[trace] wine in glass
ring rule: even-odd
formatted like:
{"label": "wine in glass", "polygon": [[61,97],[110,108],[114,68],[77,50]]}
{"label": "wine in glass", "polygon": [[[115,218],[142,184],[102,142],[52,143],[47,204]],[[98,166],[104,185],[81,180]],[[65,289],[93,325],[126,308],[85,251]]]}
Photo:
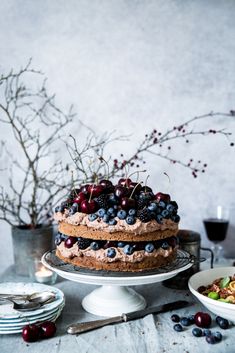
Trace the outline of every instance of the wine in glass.
{"label": "wine in glass", "polygon": [[211,207],[210,208],[207,213],[207,217],[203,220],[207,236],[209,240],[213,243],[212,250],[214,254],[214,262],[218,264],[219,260],[223,258],[223,246],[220,244],[225,240],[229,223],[229,209],[230,208],[218,205],[217,206]]}

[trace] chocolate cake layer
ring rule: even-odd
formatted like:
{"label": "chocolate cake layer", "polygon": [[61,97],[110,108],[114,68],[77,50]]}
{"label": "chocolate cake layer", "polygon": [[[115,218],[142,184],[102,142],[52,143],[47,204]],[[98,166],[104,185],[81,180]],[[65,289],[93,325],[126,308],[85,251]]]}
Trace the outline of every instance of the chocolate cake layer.
{"label": "chocolate cake layer", "polygon": [[164,239],[176,235],[179,229],[168,229],[156,231],[148,233],[138,234],[138,235],[126,232],[121,232],[110,233],[98,230],[94,228],[88,228],[87,226],[79,225],[74,225],[63,222],[59,222],[59,228],[58,228],[60,232],[69,236],[86,238],[100,240],[126,241],[152,241]]}
{"label": "chocolate cake layer", "polygon": [[124,262],[120,261],[110,262],[106,263],[101,261],[97,261],[95,258],[89,257],[77,257],[69,258],[62,256],[62,255],[57,247],[56,254],[61,260],[67,263],[70,263],[77,266],[87,268],[98,270],[119,271],[123,271],[134,272],[157,268],[169,264],[176,258],[177,250],[176,248],[166,257],[160,255],[156,257],[149,256],[144,258],[141,262]]}

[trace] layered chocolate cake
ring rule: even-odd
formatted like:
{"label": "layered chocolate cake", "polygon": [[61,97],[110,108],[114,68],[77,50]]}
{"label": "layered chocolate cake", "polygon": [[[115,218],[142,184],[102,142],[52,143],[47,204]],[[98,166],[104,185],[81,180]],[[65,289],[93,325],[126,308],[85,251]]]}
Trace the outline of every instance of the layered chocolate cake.
{"label": "layered chocolate cake", "polygon": [[80,189],[73,189],[67,200],[55,209],[54,219],[59,223],[58,232],[56,239],[56,255],[63,261],[74,265],[91,269],[115,271],[139,271],[157,268],[170,263],[175,259],[177,251],[177,239],[178,225],[180,218],[177,212],[178,208],[177,203],[171,200],[170,195],[159,192],[155,194],[150,187],[134,182],[128,179],[120,179],[117,185],[113,185],[110,180],[101,180],[99,184],[82,185]]}

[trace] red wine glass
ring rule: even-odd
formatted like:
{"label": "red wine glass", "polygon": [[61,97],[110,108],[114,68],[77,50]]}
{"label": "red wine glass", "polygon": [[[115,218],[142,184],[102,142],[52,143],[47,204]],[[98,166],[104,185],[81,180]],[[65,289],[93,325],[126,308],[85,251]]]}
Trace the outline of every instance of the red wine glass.
{"label": "red wine glass", "polygon": [[228,228],[229,222],[229,208],[221,205],[216,205],[216,206],[208,208],[206,216],[203,220],[204,225],[208,239],[213,243],[212,250],[214,254],[214,262],[217,263],[223,258],[223,246],[220,244],[225,240]]}

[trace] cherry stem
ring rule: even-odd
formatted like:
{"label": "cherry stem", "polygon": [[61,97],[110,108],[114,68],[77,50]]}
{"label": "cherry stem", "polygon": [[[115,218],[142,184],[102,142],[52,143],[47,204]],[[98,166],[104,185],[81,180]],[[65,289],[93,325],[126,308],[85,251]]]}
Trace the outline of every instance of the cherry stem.
{"label": "cherry stem", "polygon": [[149,174],[146,178],[145,183],[145,191],[146,193],[146,188],[148,179],[150,175]]}
{"label": "cherry stem", "polygon": [[74,180],[73,169],[71,172],[71,181],[73,190],[76,196],[78,196],[77,192],[76,191]]}
{"label": "cherry stem", "polygon": [[136,182],[138,182],[139,178],[139,172],[138,170],[137,175]]}
{"label": "cherry stem", "polygon": [[98,175],[96,174],[95,180],[93,184],[92,185],[92,190],[89,197],[88,202],[90,203],[92,197],[93,191],[94,186],[97,184],[98,184]]}
{"label": "cherry stem", "polygon": [[165,172],[163,174],[167,176],[167,177],[170,185],[171,181],[169,175]]}
{"label": "cherry stem", "polygon": [[[139,173],[146,172],[146,170],[141,170],[143,171],[136,171],[132,173],[128,176],[130,178],[132,175],[137,174],[139,178]],[[138,179],[137,178],[137,180],[138,180]]]}
{"label": "cherry stem", "polygon": [[109,172],[110,174],[108,162],[102,157],[104,156],[99,156],[99,160],[102,162],[104,162],[107,168],[107,173],[105,177],[106,178],[108,179],[109,177]]}
{"label": "cherry stem", "polygon": [[125,184],[127,187],[127,183],[129,168],[127,171],[127,167],[125,163],[124,167],[125,171]]}
{"label": "cherry stem", "polygon": [[143,182],[138,182],[140,183],[136,184],[132,191],[131,196],[130,194],[130,199],[131,199],[135,191],[139,184],[140,186],[142,183]]}
{"label": "cherry stem", "polygon": [[89,204],[91,202],[92,194],[93,194],[93,190],[95,183],[94,184],[93,182],[91,191],[88,201]]}

